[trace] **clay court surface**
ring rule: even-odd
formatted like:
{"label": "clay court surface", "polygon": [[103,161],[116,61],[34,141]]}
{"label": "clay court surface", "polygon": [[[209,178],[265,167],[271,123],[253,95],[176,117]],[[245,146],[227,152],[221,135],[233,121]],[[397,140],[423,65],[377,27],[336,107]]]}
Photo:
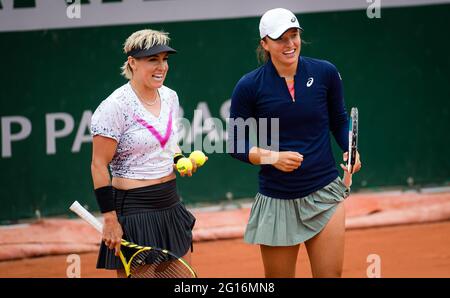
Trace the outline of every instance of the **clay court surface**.
{"label": "clay court surface", "polygon": [[[381,277],[450,277],[450,220],[432,223],[415,224],[348,230],[346,236],[346,245],[343,277],[351,277],[362,278],[367,277],[366,272],[369,263],[365,260],[369,254],[378,254],[381,259]],[[263,270],[260,258],[258,246],[245,244],[241,238],[225,240],[205,241],[195,242],[194,251],[192,262],[200,277],[263,277]],[[0,262],[0,277],[43,277],[62,278],[66,277],[67,254],[61,255],[40,257]],[[81,277],[116,277],[114,272],[95,269],[96,253],[81,253]],[[297,277],[311,277],[310,271],[305,248],[302,245],[297,266]]]}

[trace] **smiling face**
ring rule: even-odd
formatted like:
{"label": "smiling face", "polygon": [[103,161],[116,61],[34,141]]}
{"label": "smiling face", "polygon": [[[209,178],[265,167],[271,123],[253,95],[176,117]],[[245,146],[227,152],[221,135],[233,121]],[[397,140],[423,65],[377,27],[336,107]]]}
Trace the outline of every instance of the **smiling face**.
{"label": "smiling face", "polygon": [[289,66],[297,63],[301,48],[301,40],[300,36],[299,29],[295,28],[291,28],[284,33],[279,39],[273,40],[267,37],[261,40],[261,45],[266,51],[270,53],[270,56],[274,64],[280,64],[284,66]]}
{"label": "smiling face", "polygon": [[142,84],[146,87],[150,89],[156,89],[160,88],[163,84],[167,74],[169,68],[168,63],[168,56],[169,56],[167,52],[163,52],[149,57],[137,58],[129,57],[128,62],[133,71],[133,76],[132,80],[136,81],[137,83]]}

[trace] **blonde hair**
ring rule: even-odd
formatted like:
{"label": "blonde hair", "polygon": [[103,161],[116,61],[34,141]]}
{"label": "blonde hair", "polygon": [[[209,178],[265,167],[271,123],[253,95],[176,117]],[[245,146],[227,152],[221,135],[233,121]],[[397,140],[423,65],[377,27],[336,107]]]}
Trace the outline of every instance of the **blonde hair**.
{"label": "blonde hair", "polygon": [[[124,44],[123,50],[126,55],[129,52],[134,49],[148,49],[156,45],[168,45],[170,40],[168,36],[169,33],[165,32],[148,29],[144,29],[135,32],[129,36],[126,40]],[[132,69],[128,63],[128,58],[121,68],[122,72],[121,73],[126,79],[130,80],[133,75]]]}

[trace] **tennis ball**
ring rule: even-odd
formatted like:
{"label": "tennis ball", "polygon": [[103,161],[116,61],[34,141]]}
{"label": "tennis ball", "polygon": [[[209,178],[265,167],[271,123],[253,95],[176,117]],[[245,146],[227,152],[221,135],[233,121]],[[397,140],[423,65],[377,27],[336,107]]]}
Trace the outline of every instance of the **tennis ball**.
{"label": "tennis ball", "polygon": [[195,160],[195,161],[198,166],[202,166],[206,161],[206,157],[204,153],[201,151],[197,150],[190,153],[189,158]]}
{"label": "tennis ball", "polygon": [[180,173],[185,173],[190,170],[192,170],[193,166],[191,160],[188,158],[182,157],[184,158],[179,159],[176,165],[177,169]]}

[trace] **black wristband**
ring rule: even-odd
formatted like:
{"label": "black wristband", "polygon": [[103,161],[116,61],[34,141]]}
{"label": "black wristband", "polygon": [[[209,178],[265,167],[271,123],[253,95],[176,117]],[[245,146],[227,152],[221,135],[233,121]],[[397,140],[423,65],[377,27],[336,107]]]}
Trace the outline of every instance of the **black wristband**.
{"label": "black wristband", "polygon": [[176,153],[173,160],[175,165],[176,163],[177,165],[178,160],[184,157],[186,157],[181,153]]}
{"label": "black wristband", "polygon": [[108,212],[113,211],[115,210],[113,194],[113,188],[110,184],[109,186],[106,186],[98,188],[94,190],[98,205],[102,214]]}

